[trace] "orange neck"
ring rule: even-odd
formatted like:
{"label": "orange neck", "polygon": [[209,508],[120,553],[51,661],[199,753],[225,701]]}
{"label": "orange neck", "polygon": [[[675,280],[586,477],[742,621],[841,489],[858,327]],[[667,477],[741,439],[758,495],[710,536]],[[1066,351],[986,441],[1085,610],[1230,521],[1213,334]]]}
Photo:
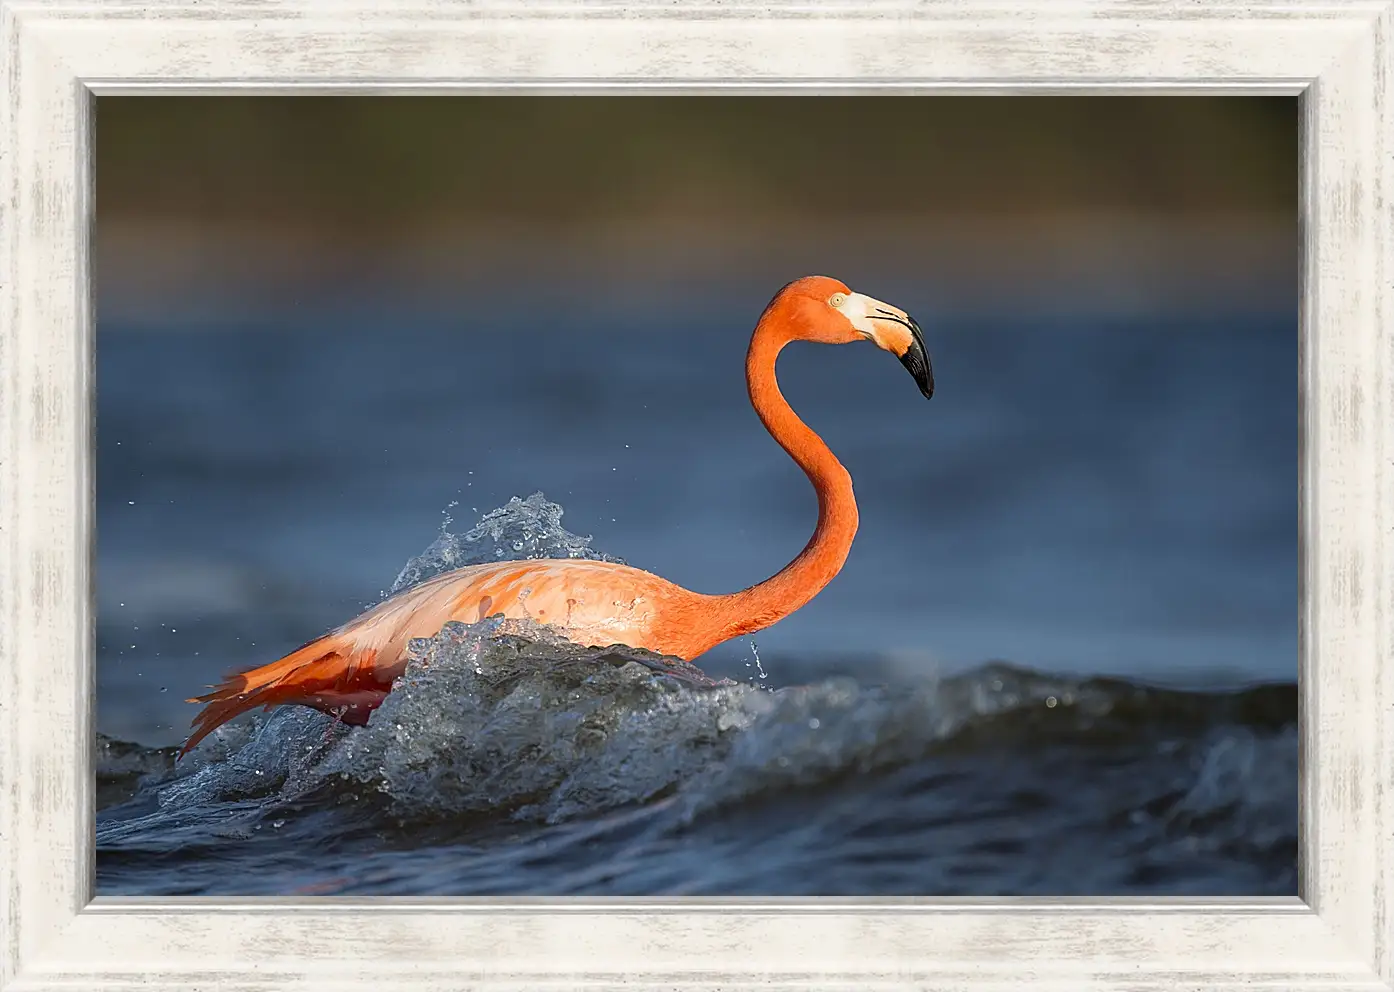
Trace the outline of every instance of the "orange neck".
{"label": "orange neck", "polygon": [[789,321],[771,308],[756,327],[747,356],[747,382],[751,402],[768,431],[807,475],[817,494],[819,512],[815,532],[801,553],[781,571],[763,582],[739,592],[719,597],[723,602],[723,639],[750,633],[772,625],[807,603],[839,573],[847,557],[859,522],[850,475],[818,435],[799,418],[782,395],[775,374],[775,362],[782,348],[795,338]]}

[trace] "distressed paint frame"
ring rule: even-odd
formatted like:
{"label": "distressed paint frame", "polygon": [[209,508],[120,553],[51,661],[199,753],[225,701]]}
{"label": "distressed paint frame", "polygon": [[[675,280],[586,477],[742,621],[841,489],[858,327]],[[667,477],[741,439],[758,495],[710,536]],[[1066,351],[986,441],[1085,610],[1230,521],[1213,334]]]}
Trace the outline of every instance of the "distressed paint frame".
{"label": "distressed paint frame", "polygon": [[[639,1],[622,6],[603,0],[164,0],[0,0],[4,88],[0,126],[0,989],[320,989],[721,988],[1394,989],[1394,713],[1391,378],[1393,300],[1391,0],[1215,0],[830,0]],[[1301,93],[1301,435],[1301,900],[559,899],[92,899],[94,857],[93,704],[93,313],[91,273],[94,93],[239,92],[1159,92]]]}

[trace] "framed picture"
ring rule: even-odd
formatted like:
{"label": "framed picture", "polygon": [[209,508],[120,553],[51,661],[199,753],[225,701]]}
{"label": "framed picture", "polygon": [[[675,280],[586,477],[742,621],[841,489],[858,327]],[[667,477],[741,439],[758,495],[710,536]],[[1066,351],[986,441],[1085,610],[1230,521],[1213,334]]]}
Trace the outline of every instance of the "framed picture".
{"label": "framed picture", "polygon": [[873,3],[853,8],[402,3],[25,4],[0,1],[9,67],[3,125],[0,560],[3,988],[868,987],[1390,988],[1394,690],[1387,648],[1389,148],[1389,3],[1244,7]]}

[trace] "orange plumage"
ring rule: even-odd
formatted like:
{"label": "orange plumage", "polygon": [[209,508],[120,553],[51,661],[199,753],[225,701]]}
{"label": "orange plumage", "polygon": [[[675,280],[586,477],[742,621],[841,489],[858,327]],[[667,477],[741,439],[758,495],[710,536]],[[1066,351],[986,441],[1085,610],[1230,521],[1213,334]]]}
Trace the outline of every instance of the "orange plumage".
{"label": "orange plumage", "polygon": [[788,566],[766,581],[734,594],[709,595],[692,592],[650,573],[622,564],[573,559],[508,561],[471,566],[438,575],[387,600],[275,662],[225,679],[208,694],[189,701],[204,703],[181,755],[226,721],[255,707],[300,704],[338,715],[347,723],[364,724],[405,668],[408,641],[434,635],[448,621],[475,622],[489,616],[534,620],[556,628],[572,641],[589,647],[621,644],[691,660],[724,640],[770,626],[808,602],[839,572],[850,549],[858,518],[849,474],[818,436],[799,419],[778,391],[774,361],[784,345],[796,339],[836,344],[868,339],[901,358],[927,397],[933,394],[932,374],[918,326],[902,311],[859,294],[827,277],[808,277],[789,284],[770,302],[756,327],[747,356],[747,379],[751,401],[766,428],[807,474],[819,496],[819,521],[809,544]]}

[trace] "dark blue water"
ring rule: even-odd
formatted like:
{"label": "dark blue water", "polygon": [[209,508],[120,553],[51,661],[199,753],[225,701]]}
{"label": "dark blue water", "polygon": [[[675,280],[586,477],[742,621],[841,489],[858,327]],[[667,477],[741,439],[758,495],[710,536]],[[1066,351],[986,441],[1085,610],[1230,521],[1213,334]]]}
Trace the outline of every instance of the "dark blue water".
{"label": "dark blue water", "polygon": [[786,893],[1294,893],[1296,882],[1296,328],[1291,318],[1153,323],[968,321],[921,312],[940,390],[927,404],[896,361],[870,347],[792,346],[779,365],[785,394],[853,472],[863,523],[845,571],[809,606],[772,629],[715,650],[698,664],[735,685],[695,685],[640,658],[572,656],[553,644],[492,647],[466,630],[433,647],[435,662],[359,731],[331,727],[310,711],[283,711],[228,729],[171,772],[168,747],[181,738],[196,707],[181,702],[225,671],[265,663],[373,603],[444,525],[459,534],[511,497],[543,490],[591,546],[704,592],[736,590],[777,570],[805,544],[817,509],[806,481],[763,431],[744,397],[742,361],[752,313],[476,313],[454,318],[284,312],[261,320],[172,329],[102,325],[98,341],[99,891],[103,893],[355,892]]}

